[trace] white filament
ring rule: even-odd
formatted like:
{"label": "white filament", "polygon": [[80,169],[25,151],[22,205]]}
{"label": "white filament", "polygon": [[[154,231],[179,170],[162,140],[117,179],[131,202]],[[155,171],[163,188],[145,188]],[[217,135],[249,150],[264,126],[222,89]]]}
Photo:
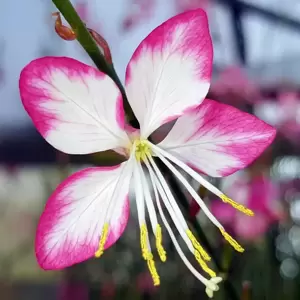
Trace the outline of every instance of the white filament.
{"label": "white filament", "polygon": [[156,165],[154,161],[151,157],[148,157],[150,161],[151,165],[146,161],[145,162],[148,169],[154,185],[156,186],[169,213],[178,231],[192,253],[194,253],[194,248],[190,240],[187,235],[186,231],[188,230],[188,226],[169,188],[161,173]]}
{"label": "white filament", "polygon": [[144,224],[145,224],[145,209],[144,196],[142,188],[141,180],[140,180],[138,167],[137,162],[135,162],[133,168],[133,172],[134,186],[135,194],[137,209],[139,223],[140,227]]}
{"label": "white filament", "polygon": [[157,152],[156,154],[171,171],[179,180],[185,187],[198,204],[206,215],[211,220],[213,224],[219,228],[223,228],[223,227],[220,223],[209,210],[203,201],[198,194],[192,187],[188,182],[176,168],[166,159],[165,159],[163,155]]}
{"label": "white filament", "polygon": [[149,142],[151,145],[152,150],[154,151],[157,156],[159,153],[170,160],[181,168],[192,177],[199,183],[205,187],[207,189],[219,197],[224,194],[204,178],[187,165],[177,158],[166,151]]}
{"label": "white filament", "polygon": [[[217,286],[211,282],[203,276],[193,267],[184,254],[178,243],[174,234],[163,212],[159,199],[157,190],[159,190],[159,188],[156,184],[157,181],[158,183],[158,179],[152,170],[152,174],[154,177],[152,182],[155,194],[156,201],[159,212],[163,222],[178,253],[184,263],[187,267],[199,281],[200,281],[211,290],[215,291],[216,289],[217,291]],[[149,172],[150,174],[150,169],[153,170],[150,166]],[[159,194],[162,196],[164,195]]]}
{"label": "white filament", "polygon": [[155,235],[158,223],[155,208],[151,196],[149,188],[145,174],[140,164],[138,162],[137,167],[137,169],[139,173],[139,175],[141,179],[142,186],[144,194],[144,197],[149,215],[152,228],[154,235]]}

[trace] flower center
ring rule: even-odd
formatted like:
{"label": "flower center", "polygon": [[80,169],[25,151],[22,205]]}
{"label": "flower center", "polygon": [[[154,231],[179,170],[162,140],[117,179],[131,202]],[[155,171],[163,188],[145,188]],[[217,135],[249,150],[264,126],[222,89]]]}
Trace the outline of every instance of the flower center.
{"label": "flower center", "polygon": [[152,156],[152,152],[151,147],[148,141],[149,140],[142,139],[138,139],[134,141],[132,148],[135,148],[135,156],[138,162],[143,161],[150,155],[151,156]]}

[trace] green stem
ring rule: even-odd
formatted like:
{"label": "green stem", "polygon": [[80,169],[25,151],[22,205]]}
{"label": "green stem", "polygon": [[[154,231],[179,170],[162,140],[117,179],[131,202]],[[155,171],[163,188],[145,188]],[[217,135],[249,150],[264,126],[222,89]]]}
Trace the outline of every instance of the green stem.
{"label": "green stem", "polygon": [[76,35],[78,41],[84,49],[95,64],[99,70],[103,72],[112,78],[120,90],[122,94],[124,104],[124,108],[127,114],[127,116],[130,120],[134,118],[134,115],[128,102],[124,88],[112,64],[108,64],[91,35],[88,31],[85,24],[80,18],[73,6],[69,0],[51,0],[72,28]]}

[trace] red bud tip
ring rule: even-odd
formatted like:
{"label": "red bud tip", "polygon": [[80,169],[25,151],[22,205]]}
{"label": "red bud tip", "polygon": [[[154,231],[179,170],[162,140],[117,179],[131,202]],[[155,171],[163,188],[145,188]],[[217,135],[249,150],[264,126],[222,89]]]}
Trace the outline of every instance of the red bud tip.
{"label": "red bud tip", "polygon": [[112,58],[110,49],[108,44],[106,40],[98,33],[92,29],[88,28],[88,30],[91,35],[97,44],[101,49],[104,56],[106,60],[109,64],[112,64]]}
{"label": "red bud tip", "polygon": [[71,41],[76,39],[76,33],[70,28],[62,24],[62,22],[61,17],[59,12],[54,12],[56,13],[52,13],[52,16],[57,17],[55,23],[55,30],[58,35],[63,39],[67,41]]}

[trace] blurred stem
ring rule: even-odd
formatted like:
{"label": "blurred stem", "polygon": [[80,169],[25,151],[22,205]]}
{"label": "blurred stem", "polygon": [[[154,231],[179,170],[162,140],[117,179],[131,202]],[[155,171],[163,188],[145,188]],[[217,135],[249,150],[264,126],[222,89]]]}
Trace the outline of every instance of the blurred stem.
{"label": "blurred stem", "polygon": [[224,271],[224,272],[228,273],[231,263],[232,259],[233,251],[232,247],[227,243],[224,244],[223,253],[222,264],[222,268]]}
{"label": "blurred stem", "polygon": [[[164,173],[166,177],[171,188],[172,192],[176,199],[178,203],[180,203],[186,212],[187,214],[189,211],[189,203],[181,189],[179,187],[178,183],[174,177],[162,162],[158,160],[155,161],[159,167]],[[192,225],[194,230],[197,234],[199,239],[210,255],[216,267],[221,274],[226,274],[226,270],[224,270],[221,262],[210,243],[198,222],[197,222],[196,218],[190,218],[190,222]],[[226,292],[228,300],[240,300],[240,299],[233,286],[230,281],[224,278],[224,288]]]}
{"label": "blurred stem", "polygon": [[80,18],[73,6],[69,0],[52,0],[52,1],[59,11],[69,24],[72,28],[76,35],[78,41],[95,64],[99,70],[103,72],[112,78],[120,90],[122,94],[124,104],[124,108],[127,114],[127,116],[130,120],[134,118],[134,115],[128,102],[124,88],[114,68],[113,64],[109,64],[105,59],[83,21]]}

